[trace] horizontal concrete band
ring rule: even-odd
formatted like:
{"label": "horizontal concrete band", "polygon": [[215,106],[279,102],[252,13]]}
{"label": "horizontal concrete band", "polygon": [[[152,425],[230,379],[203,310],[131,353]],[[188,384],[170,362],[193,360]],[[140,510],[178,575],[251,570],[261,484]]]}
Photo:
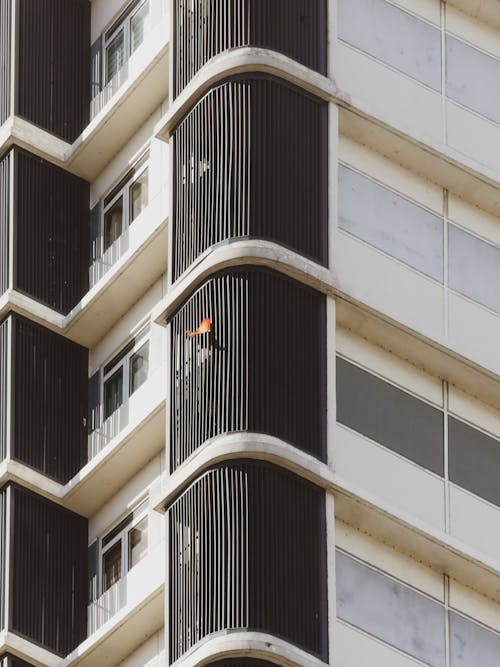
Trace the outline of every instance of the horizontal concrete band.
{"label": "horizontal concrete band", "polygon": [[495,595],[500,599],[500,593],[494,593],[494,582],[500,571],[500,560],[483,553],[478,549],[422,520],[338,475],[334,469],[334,462],[328,465],[291,445],[271,436],[252,433],[234,433],[216,437],[203,445],[177,470],[171,475],[165,474],[156,488],[152,489],[151,504],[162,513],[174,499],[194,480],[211,466],[237,459],[248,459],[265,461],[284,468],[320,487],[335,497],[336,516],[354,526],[358,527],[406,552],[410,551],[414,557],[491,597]]}
{"label": "horizontal concrete band", "polygon": [[250,631],[236,631],[226,631],[209,636],[200,641],[194,648],[174,663],[175,667],[201,667],[217,660],[246,657],[265,660],[284,667],[324,667],[325,663],[312,655],[281,639],[265,633]]}

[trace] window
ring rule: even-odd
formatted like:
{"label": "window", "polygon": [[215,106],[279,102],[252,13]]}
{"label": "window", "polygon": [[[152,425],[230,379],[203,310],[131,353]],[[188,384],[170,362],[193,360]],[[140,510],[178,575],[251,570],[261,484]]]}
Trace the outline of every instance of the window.
{"label": "window", "polygon": [[149,12],[149,0],[145,0],[142,2],[133,2],[114,24],[104,36],[104,64],[105,70],[104,75],[106,85],[118,73],[128,59],[143,42],[145,33],[145,25]]}
{"label": "window", "polygon": [[131,513],[126,517],[101,540],[101,593],[103,593],[116,583],[146,555],[148,547],[148,532],[147,501],[144,501]]}
{"label": "window", "polygon": [[103,252],[107,251],[122,235],[146,207],[148,203],[148,176],[149,172],[147,164],[148,155],[146,153],[135,166],[105,198],[103,206],[102,236],[103,240]]}
{"label": "window", "polygon": [[104,367],[103,376],[104,420],[108,419],[147,379],[149,370],[149,339],[146,339],[149,329],[145,329],[133,339]]}

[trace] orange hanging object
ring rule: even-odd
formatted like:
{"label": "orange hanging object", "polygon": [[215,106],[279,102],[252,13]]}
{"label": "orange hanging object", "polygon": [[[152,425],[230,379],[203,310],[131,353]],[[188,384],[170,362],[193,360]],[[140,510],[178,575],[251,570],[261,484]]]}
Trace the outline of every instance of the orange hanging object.
{"label": "orange hanging object", "polygon": [[211,332],[212,326],[211,320],[207,317],[202,320],[198,328],[194,331],[188,331],[187,334],[190,339],[197,335]]}

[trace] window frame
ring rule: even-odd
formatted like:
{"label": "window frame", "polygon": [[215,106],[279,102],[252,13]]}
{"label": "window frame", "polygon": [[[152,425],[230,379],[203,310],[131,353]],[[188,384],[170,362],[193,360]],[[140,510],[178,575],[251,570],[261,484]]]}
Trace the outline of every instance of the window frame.
{"label": "window frame", "polygon": [[[147,172],[147,184],[148,194],[146,203],[143,210],[147,208],[149,204],[149,149],[140,157],[134,165],[123,177],[114,188],[111,189],[102,199],[100,222],[100,248],[102,257],[112,248],[117,241],[127,233],[130,227],[140,215],[140,213],[133,219],[131,219],[131,207],[132,201],[130,192],[134,184]],[[122,198],[122,218],[121,233],[108,245],[106,245],[106,214],[110,211],[120,198]]]}
{"label": "window frame", "polygon": [[[126,576],[134,566],[129,566],[129,539],[131,531],[135,528],[145,519],[146,521],[146,551],[144,555],[140,560],[146,556],[149,550],[149,533],[150,527],[148,498],[145,498],[130,512],[117,521],[99,538],[98,569],[98,585],[99,597],[108,591]],[[104,559],[107,553],[121,540],[121,554],[120,575],[116,581],[105,589],[104,585],[104,576],[105,572],[104,563]],[[117,531],[107,543],[105,543],[108,536],[113,534],[114,531]],[[121,526],[121,530],[116,530]]]}
{"label": "window frame", "polygon": [[[150,376],[151,331],[149,324],[142,329],[112,357],[110,361],[103,365],[101,372],[101,397],[102,423],[104,423],[116,413],[142,385],[146,383]],[[148,345],[148,368],[146,378],[132,393],[130,390],[130,362],[132,358],[144,345]],[[122,402],[110,414],[106,416],[106,383],[114,377],[121,368],[122,374]]]}
{"label": "window frame", "polygon": [[[144,35],[141,44],[132,51],[131,34],[131,22],[134,16],[146,5],[148,5],[148,10],[146,18],[150,16],[151,8],[150,0],[133,0],[112,24],[110,28],[103,33],[102,38],[102,75],[103,87],[106,87],[118,74],[128,61],[131,56],[144,42]],[[110,45],[123,29],[123,48],[124,52],[123,57],[123,62],[121,66],[112,77],[108,78],[107,73],[108,66],[107,50]]]}

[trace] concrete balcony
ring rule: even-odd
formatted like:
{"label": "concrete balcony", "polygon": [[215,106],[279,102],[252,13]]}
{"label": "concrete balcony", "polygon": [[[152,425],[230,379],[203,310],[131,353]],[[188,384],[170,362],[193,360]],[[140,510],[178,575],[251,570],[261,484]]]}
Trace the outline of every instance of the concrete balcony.
{"label": "concrete balcony", "polygon": [[125,658],[150,635],[162,627],[164,607],[164,580],[166,544],[161,540],[148,550],[148,554],[121,579],[96,600],[88,609],[88,639],[59,663],[59,667],[78,665],[82,667],[111,667]]}

